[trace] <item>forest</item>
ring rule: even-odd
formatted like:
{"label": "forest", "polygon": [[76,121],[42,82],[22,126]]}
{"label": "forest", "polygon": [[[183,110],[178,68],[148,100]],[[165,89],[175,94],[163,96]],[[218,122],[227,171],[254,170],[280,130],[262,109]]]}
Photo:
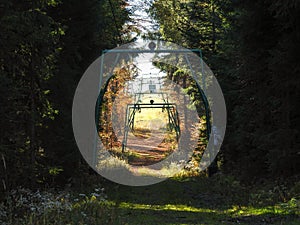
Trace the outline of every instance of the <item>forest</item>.
{"label": "forest", "polygon": [[[195,225],[239,224],[246,225],[298,225],[300,221],[300,110],[297,103],[300,98],[300,0],[294,0],[84,0],[34,0],[30,1],[0,0],[0,182],[0,225],[58,225],[62,224],[95,225],[117,224],[140,225],[182,225],[186,224]],[[210,125],[209,114],[206,109],[207,100],[195,82],[188,78],[187,72],[181,68],[154,61],[152,70],[166,75],[155,83],[139,76],[139,70],[134,63],[118,65],[113,74],[101,88],[98,100],[94,104],[98,113],[94,119],[99,138],[113,157],[149,177],[155,176],[156,167],[149,172],[145,167],[160,162],[174,153],[176,148],[184,150],[192,145],[193,133],[188,126],[195,117],[200,119],[190,127],[198,125],[195,145],[188,163],[176,173],[171,171],[175,164],[160,169],[168,178],[150,185],[123,185],[100,175],[81,153],[75,139],[72,112],[74,96],[80,80],[91,64],[109,50],[149,40],[172,43],[187,49],[201,49],[201,57],[213,73],[219,84],[226,104],[227,122],[225,136],[219,152],[210,166],[204,170],[199,170],[204,150],[209,143]],[[126,96],[134,87],[129,85],[134,79],[137,85],[145,83],[149,90],[137,96],[132,103]],[[188,143],[179,144],[180,134],[192,136]],[[118,118],[129,118],[120,135],[116,130],[124,121]],[[167,97],[162,93],[155,95],[155,86],[168,93]],[[188,98],[193,103],[195,116],[188,105]],[[146,125],[149,121],[156,130],[152,131]],[[160,145],[153,146],[161,136]],[[167,120],[163,127],[161,120]]]}

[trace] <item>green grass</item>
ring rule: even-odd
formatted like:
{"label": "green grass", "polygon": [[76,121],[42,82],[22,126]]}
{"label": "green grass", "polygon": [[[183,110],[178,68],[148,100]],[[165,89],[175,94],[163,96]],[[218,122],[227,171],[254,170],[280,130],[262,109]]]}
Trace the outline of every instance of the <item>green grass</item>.
{"label": "green grass", "polygon": [[[86,196],[76,201],[71,202],[71,208],[62,210],[56,207],[51,208],[38,215],[31,213],[25,214],[25,219],[11,224],[42,225],[43,224],[51,225],[86,224],[90,225],[95,224],[104,225],[108,224],[139,225],[155,225],[159,224],[164,225],[216,225],[220,224],[231,225],[237,224],[248,225],[261,225],[265,224],[282,225],[298,225],[300,220],[300,203],[299,198],[293,198],[285,202],[278,202],[273,195],[273,204],[260,205],[248,199],[256,192],[252,190],[250,195],[250,189],[241,185],[231,177],[221,176],[217,176],[213,178],[197,177],[178,177],[175,179],[169,179],[161,183],[149,186],[141,187],[133,187],[118,185],[107,181],[104,185],[106,189],[105,193],[109,196],[104,200],[92,195],[86,194]],[[62,198],[60,201],[67,201]],[[264,199],[259,199],[260,203]]]}
{"label": "green grass", "polygon": [[143,224],[147,225],[162,224],[205,224],[209,225],[224,224],[254,224],[289,224],[293,225],[299,221],[299,214],[295,208],[291,207],[284,207],[280,204],[276,204],[263,207],[254,207],[246,203],[249,195],[244,188],[239,186],[236,182],[231,182],[215,180],[204,178],[187,178],[174,180],[170,179],[162,183],[153,185],[148,187],[127,187],[121,186],[108,194],[112,197],[115,196],[115,202],[117,202],[119,214],[125,224]]}
{"label": "green grass", "polygon": [[243,210],[237,210],[233,208],[226,210],[219,210],[207,208],[195,207],[187,205],[174,204],[158,205],[140,204],[134,203],[122,202],[117,205],[106,203],[108,204],[93,202],[74,205],[72,211],[59,214],[57,213],[49,213],[45,216],[39,218],[29,217],[26,224],[82,224],[105,224],[152,225],[161,224],[165,225],[174,224],[194,224],[203,224],[207,225],[226,224],[288,224],[293,225],[297,224],[298,219],[295,216],[272,212],[268,209],[258,209],[243,207]]}

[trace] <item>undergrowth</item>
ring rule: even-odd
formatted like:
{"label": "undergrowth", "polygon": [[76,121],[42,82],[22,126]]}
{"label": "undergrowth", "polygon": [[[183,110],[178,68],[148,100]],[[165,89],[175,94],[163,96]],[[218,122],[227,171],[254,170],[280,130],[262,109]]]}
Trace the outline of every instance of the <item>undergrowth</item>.
{"label": "undergrowth", "polygon": [[110,224],[191,224],[206,224],[210,225],[221,224],[282,224],[293,225],[298,224],[300,213],[300,181],[288,187],[283,184],[269,184],[258,189],[242,184],[232,176],[218,174],[212,178],[198,177],[177,177],[158,184],[147,187],[127,187],[109,183],[104,187],[94,187],[84,193],[62,191],[58,192],[53,190],[45,191],[30,191],[29,189],[19,188],[8,193],[5,201],[0,203],[0,225],[41,225]]}

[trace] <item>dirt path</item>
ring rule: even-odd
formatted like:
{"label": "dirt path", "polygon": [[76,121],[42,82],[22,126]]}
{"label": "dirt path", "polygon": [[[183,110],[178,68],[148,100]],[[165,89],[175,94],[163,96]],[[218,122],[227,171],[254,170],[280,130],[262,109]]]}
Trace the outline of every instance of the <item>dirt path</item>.
{"label": "dirt path", "polygon": [[152,133],[139,132],[134,135],[129,136],[127,143],[127,151],[131,152],[131,157],[129,157],[128,162],[130,165],[137,166],[146,166],[154,164],[159,162],[166,158],[171,152],[170,148],[171,144],[165,142],[166,136],[165,132],[159,131],[152,131]]}

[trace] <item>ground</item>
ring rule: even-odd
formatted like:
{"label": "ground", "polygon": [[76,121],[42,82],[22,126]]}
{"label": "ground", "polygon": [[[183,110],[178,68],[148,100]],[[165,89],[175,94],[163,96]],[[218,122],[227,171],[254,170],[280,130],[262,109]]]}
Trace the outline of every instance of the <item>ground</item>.
{"label": "ground", "polygon": [[[10,202],[16,204],[6,209],[8,217],[2,219],[0,213],[0,224],[6,225],[10,224],[31,225],[144,225],[215,225],[223,224],[228,225],[299,225],[300,217],[300,203],[299,198],[288,198],[284,201],[279,198],[280,194],[277,187],[270,186],[265,189],[256,190],[257,186],[250,187],[241,184],[232,177],[220,174],[211,178],[203,177],[180,177],[169,179],[155,185],[139,187],[132,187],[115,184],[107,180],[96,178],[93,183],[91,180],[82,181],[81,188],[77,190],[67,191],[56,195],[42,192],[31,195],[23,191],[22,198],[13,197]],[[295,191],[292,195],[297,195]]]}
{"label": "ground", "polygon": [[148,225],[163,224],[167,225],[176,224],[188,224],[211,225],[224,224],[228,225],[235,224],[253,225],[274,224],[287,224],[294,225],[299,224],[300,219],[292,213],[290,214],[279,208],[277,210],[275,205],[263,205],[255,207],[250,205],[245,199],[249,196],[243,192],[242,188],[237,188],[240,190],[232,190],[235,186],[218,187],[217,181],[213,181],[207,178],[199,179],[197,178],[191,179],[183,180],[168,180],[160,184],[153,185],[148,187],[130,187],[120,186],[109,193],[111,200],[117,203],[117,213],[120,218],[120,224],[139,224]]}

